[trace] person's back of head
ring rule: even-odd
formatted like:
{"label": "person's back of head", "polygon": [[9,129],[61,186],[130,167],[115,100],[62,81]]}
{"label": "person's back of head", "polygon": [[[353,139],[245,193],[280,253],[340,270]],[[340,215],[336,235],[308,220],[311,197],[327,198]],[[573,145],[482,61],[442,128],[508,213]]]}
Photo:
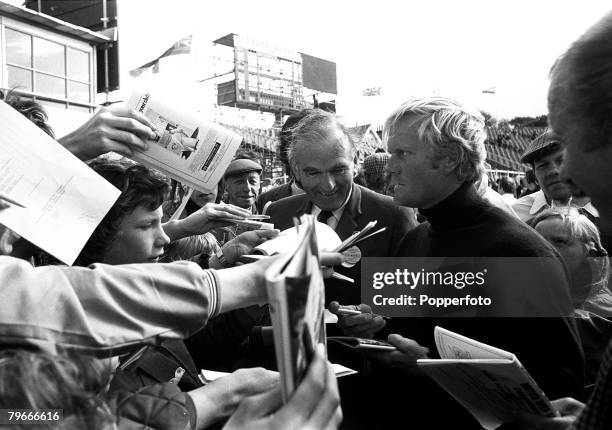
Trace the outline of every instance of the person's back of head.
{"label": "person's back of head", "polygon": [[525,179],[528,185],[530,185],[528,184],[534,185],[537,187],[536,177],[535,176],[535,172],[532,170],[534,169],[529,169],[525,174]]}
{"label": "person's back of head", "polygon": [[499,191],[503,194],[507,193],[512,194],[514,194],[516,190],[516,186],[515,181],[506,176],[504,176],[500,178],[499,183]]}
{"label": "person's back of head", "polygon": [[277,153],[279,159],[285,168],[286,172],[289,176],[292,176],[291,167],[288,158],[288,149],[290,145],[292,137],[292,131],[302,119],[310,113],[313,109],[304,109],[289,116],[283,125],[279,134],[279,143]]}
{"label": "person's back of head", "polygon": [[42,106],[38,103],[36,101],[25,98],[16,93],[13,89],[5,93],[0,90],[0,100],[2,100],[23,115],[51,137],[55,139],[55,136],[52,128],[48,123],[48,115]]}
{"label": "person's back of head", "polygon": [[45,420],[49,425],[39,424],[35,428],[57,428],[58,423],[64,429],[103,429],[114,422],[114,417],[104,401],[105,392],[111,376],[111,370],[101,360],[73,354],[69,357],[52,355],[47,353],[18,350],[5,350],[0,353],[0,409],[63,409],[62,421],[50,411]]}
{"label": "person's back of head", "polygon": [[75,265],[87,266],[96,262],[103,262],[104,256],[114,241],[124,218],[141,206],[153,211],[160,207],[167,197],[170,188],[166,179],[152,170],[142,165],[129,162],[108,160],[109,159],[97,159],[88,164],[97,173],[121,191],[118,199],[95,230],[76,260]]}
{"label": "person's back of head", "polygon": [[551,71],[551,80],[548,94],[549,120],[550,127],[562,138],[564,149],[564,176],[585,192],[599,212],[606,235],[612,235],[612,230],[609,226],[612,219],[612,192],[609,184],[612,180],[612,171],[609,167],[612,163],[612,64],[609,60],[612,55],[612,13],[608,13],[580,37],[557,61]]}
{"label": "person's back of head", "polygon": [[609,60],[612,55],[612,13],[609,13],[582,36],[560,57],[551,70],[551,84],[548,97],[549,113],[549,122],[553,130],[569,144],[575,144],[586,149],[612,144],[612,92],[612,66]]}
{"label": "person's back of head", "polygon": [[363,169],[366,185],[368,188],[380,193],[384,194],[386,189],[387,179],[386,170],[390,155],[385,152],[377,152],[366,157],[363,163]]}

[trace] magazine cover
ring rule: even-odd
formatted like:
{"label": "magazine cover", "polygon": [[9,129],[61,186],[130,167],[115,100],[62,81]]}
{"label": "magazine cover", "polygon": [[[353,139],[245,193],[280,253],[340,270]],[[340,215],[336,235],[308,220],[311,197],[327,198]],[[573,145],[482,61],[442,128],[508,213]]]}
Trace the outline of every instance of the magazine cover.
{"label": "magazine cover", "polygon": [[240,144],[242,140],[241,136],[218,125],[203,120],[195,113],[175,105],[149,91],[135,91],[128,100],[128,107],[140,112],[153,123],[157,131],[157,138],[149,142],[149,147],[145,152],[138,151],[131,157],[136,161],[157,169],[180,182],[205,192],[212,192],[217,186]]}

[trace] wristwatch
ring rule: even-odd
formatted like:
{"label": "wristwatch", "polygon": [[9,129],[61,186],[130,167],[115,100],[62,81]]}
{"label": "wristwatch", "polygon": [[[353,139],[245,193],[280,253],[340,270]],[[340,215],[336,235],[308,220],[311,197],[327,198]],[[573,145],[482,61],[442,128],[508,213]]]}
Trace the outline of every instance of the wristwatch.
{"label": "wristwatch", "polygon": [[215,255],[221,265],[226,268],[229,267],[230,267],[230,265],[225,256],[221,247]]}

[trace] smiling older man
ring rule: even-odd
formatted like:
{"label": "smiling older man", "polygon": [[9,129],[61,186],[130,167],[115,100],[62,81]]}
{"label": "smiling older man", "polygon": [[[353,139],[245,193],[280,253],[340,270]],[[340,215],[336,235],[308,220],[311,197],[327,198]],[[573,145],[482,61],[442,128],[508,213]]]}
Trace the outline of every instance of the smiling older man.
{"label": "smiling older man", "polygon": [[[362,257],[391,256],[400,240],[417,222],[411,209],[401,208],[389,197],[378,194],[354,183],[355,170],[354,161],[356,143],[354,138],[334,114],[317,109],[307,114],[294,129],[288,151],[288,156],[296,181],[306,193],[282,199],[271,204],[267,212],[276,228],[283,230],[293,226],[292,217],[307,213],[315,215],[319,221],[328,224],[343,241],[356,231],[363,229],[370,221],[378,220],[377,228],[386,227],[384,232],[362,242],[354,249],[352,267],[339,269],[337,271],[355,280],[355,284],[333,280],[326,282],[326,298],[348,304],[360,303],[361,266],[360,261]],[[385,325],[380,317],[380,325]]]}

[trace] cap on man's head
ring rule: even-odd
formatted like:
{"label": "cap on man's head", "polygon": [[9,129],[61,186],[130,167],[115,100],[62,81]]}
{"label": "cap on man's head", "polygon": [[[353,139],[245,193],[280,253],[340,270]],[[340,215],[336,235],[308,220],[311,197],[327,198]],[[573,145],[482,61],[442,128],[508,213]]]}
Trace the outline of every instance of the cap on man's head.
{"label": "cap on man's head", "polygon": [[244,173],[253,172],[261,173],[263,169],[261,165],[255,161],[248,159],[239,159],[231,161],[229,165],[225,172],[224,177],[236,176]]}
{"label": "cap on man's head", "polygon": [[364,174],[373,176],[376,175],[383,175],[390,158],[390,154],[386,153],[375,153],[366,157],[363,163],[363,168]]}
{"label": "cap on man's head", "polygon": [[558,136],[553,133],[552,130],[548,130],[533,140],[528,148],[521,158],[522,163],[530,164],[541,155],[561,147],[561,142]]}

